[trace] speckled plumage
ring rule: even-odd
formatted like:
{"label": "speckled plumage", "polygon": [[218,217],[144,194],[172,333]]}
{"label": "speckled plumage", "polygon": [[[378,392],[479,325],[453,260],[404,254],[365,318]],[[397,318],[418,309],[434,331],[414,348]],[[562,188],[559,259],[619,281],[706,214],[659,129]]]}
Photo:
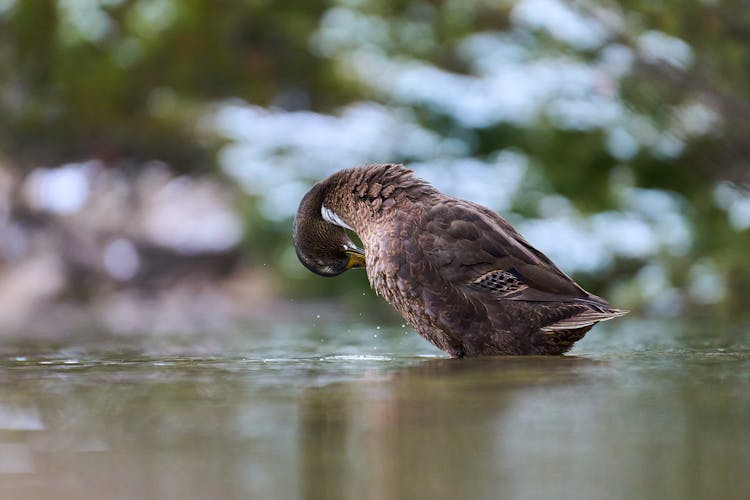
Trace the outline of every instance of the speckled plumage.
{"label": "speckled plumage", "polygon": [[332,277],[352,267],[351,250],[354,246],[341,225],[349,226],[363,242],[368,279],[373,288],[397,309],[417,332],[436,346],[455,357],[518,354],[563,354],[595,324],[624,314],[599,297],[588,293],[555,266],[548,258],[525,241],[506,220],[485,207],[445,195],[401,165],[385,164],[341,170],[315,185],[303,198],[295,220],[294,236],[296,252],[305,266],[317,273]]}

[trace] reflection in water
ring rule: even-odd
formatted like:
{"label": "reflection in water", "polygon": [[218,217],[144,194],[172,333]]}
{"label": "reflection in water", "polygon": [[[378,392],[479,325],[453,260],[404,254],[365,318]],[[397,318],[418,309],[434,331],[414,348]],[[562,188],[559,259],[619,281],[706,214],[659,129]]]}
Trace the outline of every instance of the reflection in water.
{"label": "reflection in water", "polygon": [[505,419],[519,393],[527,394],[561,385],[572,387],[587,380],[587,368],[596,365],[587,359],[565,358],[501,358],[466,362],[441,358],[396,372],[388,381],[373,384],[368,381],[354,381],[305,391],[301,403],[302,497],[311,499],[386,498],[496,498],[500,487],[507,494],[513,485],[511,471],[503,462],[502,446]]}
{"label": "reflection in water", "polygon": [[479,360],[471,363],[443,359],[400,371],[389,381],[373,384],[361,380],[306,391],[301,404],[302,497],[311,499],[331,498],[742,498],[748,487],[750,400],[743,386],[750,377],[748,357],[718,357],[689,353],[656,355],[608,362],[569,358]]}
{"label": "reflection in water", "polygon": [[[30,431],[44,430],[37,408],[30,402],[13,402],[13,404],[5,403],[0,399],[0,475],[9,474],[27,474],[36,472],[31,450],[26,442],[15,440],[14,435],[20,434],[22,435]],[[7,441],[3,438],[8,435]]]}
{"label": "reflection in water", "polygon": [[[223,433],[214,433],[214,426],[229,423],[234,412],[224,413],[222,403],[233,398],[237,386],[225,380],[206,381],[196,372],[197,380],[176,378],[134,366],[124,371],[99,367],[68,372],[36,372],[40,379],[30,378],[3,388],[1,401],[17,393],[34,394],[45,428],[13,433],[0,430],[0,448],[4,453],[2,463],[16,468],[0,470],[0,498],[209,498],[217,491],[238,495],[244,490],[233,483],[230,472],[236,458],[231,451],[232,441]],[[28,464],[24,471],[20,463]]]}
{"label": "reflection in water", "polygon": [[171,344],[168,356],[154,356],[154,348],[109,351],[80,346],[76,350],[3,346],[0,355],[0,498],[113,499],[138,498],[183,499],[228,498],[331,499],[342,498],[742,498],[750,488],[750,427],[750,352],[745,344],[676,349],[645,344],[639,349],[611,348],[612,340],[601,336],[604,349],[589,341],[585,356],[456,360],[415,357],[412,343],[403,348],[394,340],[404,337],[400,330],[386,341],[396,350],[373,356],[371,346],[353,344],[349,335],[325,343],[293,337],[298,350],[277,341],[246,346],[228,345],[198,354]]}

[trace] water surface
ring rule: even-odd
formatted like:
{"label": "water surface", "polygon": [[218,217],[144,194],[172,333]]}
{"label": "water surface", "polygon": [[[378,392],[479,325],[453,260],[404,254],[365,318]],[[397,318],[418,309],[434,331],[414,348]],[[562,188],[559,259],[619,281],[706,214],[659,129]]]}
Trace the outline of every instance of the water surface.
{"label": "water surface", "polygon": [[750,488],[750,345],[744,332],[689,332],[679,326],[631,321],[625,326],[596,328],[568,357],[448,360],[406,329],[312,324],[246,328],[223,336],[113,339],[100,337],[55,343],[5,342],[0,347],[0,498],[112,499],[139,498],[379,499],[384,498],[745,498]]}

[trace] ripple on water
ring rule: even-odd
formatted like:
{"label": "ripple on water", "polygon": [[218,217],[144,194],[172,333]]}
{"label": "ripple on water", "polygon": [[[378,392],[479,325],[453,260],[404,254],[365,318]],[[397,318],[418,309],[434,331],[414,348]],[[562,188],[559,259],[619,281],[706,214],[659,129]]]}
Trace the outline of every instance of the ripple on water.
{"label": "ripple on water", "polygon": [[328,361],[391,361],[394,359],[389,356],[379,355],[357,354],[355,355],[333,355],[322,357],[321,360]]}

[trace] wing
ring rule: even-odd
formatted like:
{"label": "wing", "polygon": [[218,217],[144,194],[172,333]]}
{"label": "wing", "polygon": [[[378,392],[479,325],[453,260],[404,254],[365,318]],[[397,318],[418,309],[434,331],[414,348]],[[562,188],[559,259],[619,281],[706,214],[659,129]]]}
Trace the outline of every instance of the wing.
{"label": "wing", "polygon": [[425,217],[426,232],[424,231],[420,242],[430,263],[439,270],[442,276],[456,286],[465,286],[475,290],[484,291],[505,299],[536,301],[560,301],[582,299],[605,302],[597,297],[590,295],[559,269],[543,254],[532,246],[502,217],[486,208],[462,200],[448,199],[431,207]]}
{"label": "wing", "polygon": [[425,217],[425,229],[420,238],[420,243],[430,265],[437,270],[444,279],[457,287],[466,289],[495,300],[505,300],[560,303],[559,309],[542,329],[546,334],[585,327],[623,315],[627,312],[614,309],[604,300],[587,292],[560,270],[543,254],[532,246],[501,216],[482,206],[456,199],[448,198],[430,208]]}

